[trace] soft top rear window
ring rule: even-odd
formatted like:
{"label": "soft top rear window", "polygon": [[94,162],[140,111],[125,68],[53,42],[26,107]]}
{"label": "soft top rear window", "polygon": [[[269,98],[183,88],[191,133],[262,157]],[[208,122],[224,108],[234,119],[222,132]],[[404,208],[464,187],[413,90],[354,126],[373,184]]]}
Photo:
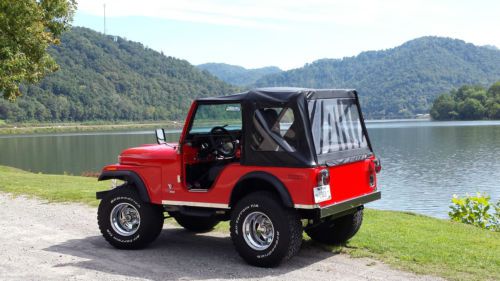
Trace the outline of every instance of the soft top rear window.
{"label": "soft top rear window", "polygon": [[333,99],[319,99],[309,100],[308,105],[311,128],[315,149],[318,159],[323,158],[334,158],[327,155],[336,156],[344,156],[348,157],[361,154],[365,154],[370,151],[366,137],[364,133],[362,122],[360,117],[357,103],[355,99],[347,98],[335,98]]}

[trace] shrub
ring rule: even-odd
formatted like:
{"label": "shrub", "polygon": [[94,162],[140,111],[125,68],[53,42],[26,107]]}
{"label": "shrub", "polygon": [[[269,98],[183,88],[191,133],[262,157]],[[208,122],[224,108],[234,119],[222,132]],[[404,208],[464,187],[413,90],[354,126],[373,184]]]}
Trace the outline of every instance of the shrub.
{"label": "shrub", "polygon": [[496,204],[495,206],[494,204],[495,213],[493,214],[492,225],[491,229],[495,231],[500,232],[500,199]]}
{"label": "shrub", "polygon": [[463,198],[460,198],[456,195],[453,196],[451,210],[449,213],[451,220],[473,225],[485,229],[496,231],[500,231],[500,199],[496,204],[490,203],[491,197],[477,192],[476,196],[467,196]]}

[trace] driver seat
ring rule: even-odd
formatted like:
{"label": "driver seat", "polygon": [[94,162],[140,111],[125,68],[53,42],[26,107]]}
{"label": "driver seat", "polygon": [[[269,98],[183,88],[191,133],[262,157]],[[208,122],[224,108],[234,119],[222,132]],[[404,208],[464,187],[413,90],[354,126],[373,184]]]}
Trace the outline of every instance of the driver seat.
{"label": "driver seat", "polygon": [[266,121],[268,128],[273,132],[279,135],[280,133],[280,129],[278,121],[278,114],[276,110],[271,108],[268,108],[264,110],[263,109],[262,114],[263,116]]}

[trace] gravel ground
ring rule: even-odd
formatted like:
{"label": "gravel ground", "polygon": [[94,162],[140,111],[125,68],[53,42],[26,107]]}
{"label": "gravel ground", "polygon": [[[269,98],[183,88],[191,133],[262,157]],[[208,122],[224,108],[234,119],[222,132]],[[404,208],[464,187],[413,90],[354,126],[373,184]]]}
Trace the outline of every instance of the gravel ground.
{"label": "gravel ground", "polygon": [[0,280],[194,280],[220,280],[224,279],[247,280],[376,280],[438,280],[434,277],[417,275],[392,269],[380,262],[369,259],[355,259],[343,254],[334,254],[309,244],[305,245],[296,257],[277,268],[271,269],[256,268],[245,264],[235,251],[228,235],[217,233],[198,235],[192,234],[174,226],[166,225],[160,237],[148,249],[132,251],[114,249],[100,236],[96,220],[96,209],[78,204],[57,204],[0,193],[0,209],[4,220],[0,227],[0,234],[2,238],[0,245]]}

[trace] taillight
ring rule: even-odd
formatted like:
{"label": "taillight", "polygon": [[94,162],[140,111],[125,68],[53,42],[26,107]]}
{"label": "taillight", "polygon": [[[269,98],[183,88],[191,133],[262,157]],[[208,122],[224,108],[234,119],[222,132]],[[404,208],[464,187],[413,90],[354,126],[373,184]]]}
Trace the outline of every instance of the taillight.
{"label": "taillight", "polygon": [[369,164],[368,175],[369,184],[371,188],[376,189],[376,171],[377,167],[375,161],[374,161]]}
{"label": "taillight", "polygon": [[376,183],[375,182],[375,174],[371,173],[369,176],[369,181],[370,187],[375,188]]}
{"label": "taillight", "polygon": [[327,169],[323,169],[318,173],[317,178],[317,186],[322,186],[329,185],[330,181],[329,171]]}
{"label": "taillight", "polygon": [[330,178],[328,169],[323,169],[318,173],[317,178],[317,186],[313,188],[313,192],[314,198],[315,203],[318,203],[326,201],[331,200],[332,196],[331,195],[330,187],[329,182],[330,184]]}

